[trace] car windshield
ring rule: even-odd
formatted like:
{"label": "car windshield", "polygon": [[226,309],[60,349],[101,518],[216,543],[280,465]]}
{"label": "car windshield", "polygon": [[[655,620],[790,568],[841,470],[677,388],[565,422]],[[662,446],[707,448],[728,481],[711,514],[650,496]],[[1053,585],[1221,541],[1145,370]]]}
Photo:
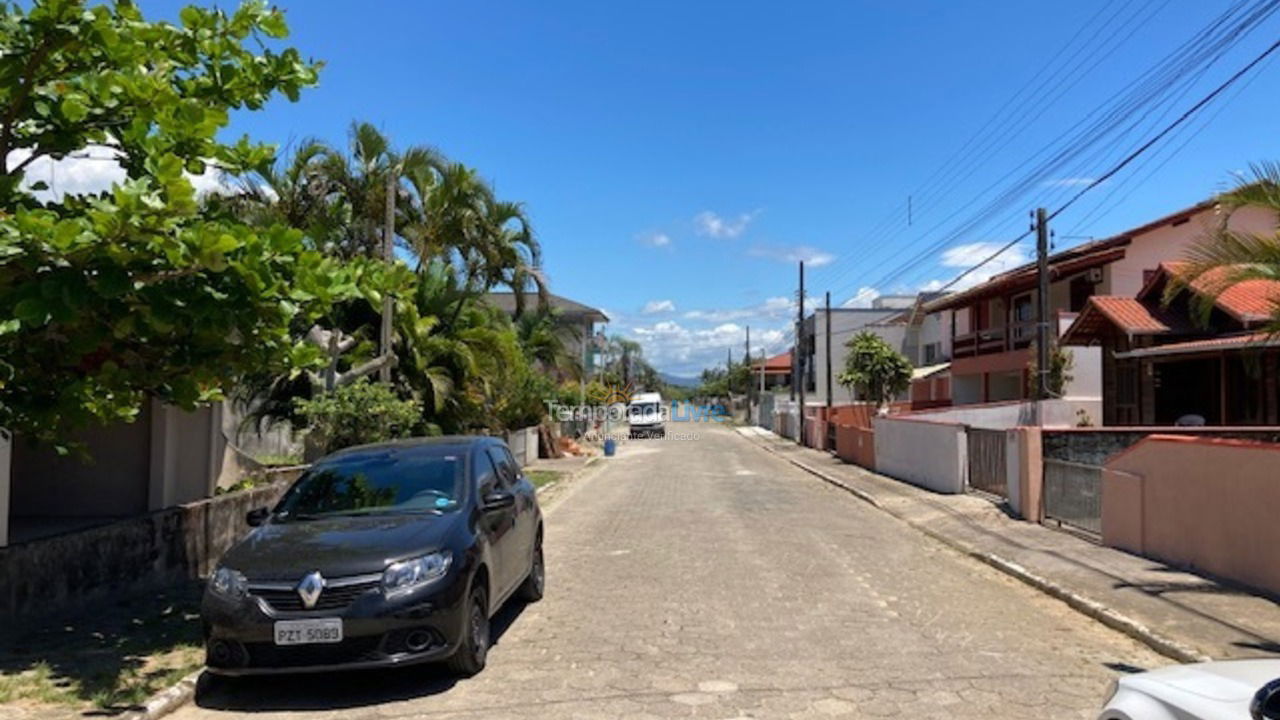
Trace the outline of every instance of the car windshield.
{"label": "car windshield", "polygon": [[285,519],[300,519],[337,515],[362,515],[413,512],[446,512],[456,508],[462,495],[463,479],[463,456],[452,449],[448,451],[428,451],[357,453],[322,463],[308,472],[290,489],[277,508],[276,516]]}
{"label": "car windshield", "polygon": [[631,415],[648,415],[657,414],[659,410],[659,405],[656,403],[649,402],[651,403],[645,403],[635,404],[631,406]]}

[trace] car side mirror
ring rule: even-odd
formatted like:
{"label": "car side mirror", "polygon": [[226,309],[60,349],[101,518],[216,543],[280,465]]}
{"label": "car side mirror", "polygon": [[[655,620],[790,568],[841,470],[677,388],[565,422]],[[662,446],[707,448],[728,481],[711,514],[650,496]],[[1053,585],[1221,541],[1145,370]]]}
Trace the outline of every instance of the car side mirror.
{"label": "car side mirror", "polygon": [[264,507],[254,509],[248,512],[245,517],[247,524],[252,527],[258,527],[265,523],[269,515],[269,510]]}
{"label": "car side mirror", "polygon": [[483,499],[482,506],[483,512],[493,512],[513,507],[515,503],[515,497],[512,493],[505,491],[499,490],[488,493]]}
{"label": "car side mirror", "polygon": [[1280,720],[1280,678],[1265,684],[1254,696],[1250,705],[1250,712],[1253,720]]}

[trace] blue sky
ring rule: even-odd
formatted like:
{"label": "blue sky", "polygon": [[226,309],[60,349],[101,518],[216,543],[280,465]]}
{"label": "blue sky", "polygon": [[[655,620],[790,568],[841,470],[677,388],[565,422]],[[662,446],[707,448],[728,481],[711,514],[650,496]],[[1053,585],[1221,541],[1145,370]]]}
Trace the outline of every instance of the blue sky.
{"label": "blue sky", "polygon": [[[813,264],[811,293],[833,292],[833,302],[935,286],[1025,227],[1028,209],[1059,198],[1102,171],[1125,145],[1042,181],[989,221],[958,235],[911,271],[887,278],[894,263],[947,236],[1000,178],[1187,38],[1228,4],[1193,0],[1081,0],[1069,3],[839,2],[372,2],[284,1],[293,34],[288,43],[327,63],[318,86],[294,105],[283,100],[236,118],[230,132],[285,143],[313,136],[340,143],[352,119],[370,120],[402,144],[431,143],[491,179],[503,197],[526,202],[544,249],[553,291],[605,309],[615,318],[609,330],[643,340],[650,359],[664,370],[688,374],[740,351],[744,326],[776,352],[785,346],[799,257]],[[1059,247],[1124,229],[1207,197],[1252,161],[1275,158],[1280,68],[1268,63],[1206,114],[1152,161],[1101,186],[1055,222]],[[1035,85],[1057,91],[1054,102],[1014,103],[1000,118],[1018,131],[978,153],[941,187],[924,186],[931,175],[1063,47],[1062,63],[1079,47],[1077,83]],[[1171,109],[1187,106],[1275,39],[1280,27],[1273,19],[1220,60]],[[143,1],[144,10],[170,18],[180,3]],[[992,265],[997,269],[1025,259],[1025,243]],[[906,227],[905,198],[914,193],[914,223]]]}

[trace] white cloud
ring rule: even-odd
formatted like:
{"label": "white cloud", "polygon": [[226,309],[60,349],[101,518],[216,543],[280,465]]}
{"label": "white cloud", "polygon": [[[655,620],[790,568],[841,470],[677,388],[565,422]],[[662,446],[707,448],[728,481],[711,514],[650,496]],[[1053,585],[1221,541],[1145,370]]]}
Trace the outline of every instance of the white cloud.
{"label": "white cloud", "polygon": [[[688,320],[699,320],[713,322],[725,322],[756,318],[762,321],[783,319],[794,316],[797,310],[795,300],[784,296],[769,297],[760,304],[748,307],[693,310],[685,312],[682,317]],[[809,297],[807,301],[809,308],[817,307],[818,298]]]}
{"label": "white cloud", "polygon": [[829,264],[835,259],[835,255],[807,245],[783,246],[762,244],[754,246],[748,251],[751,256],[766,258],[789,264],[803,262],[810,267],[819,267]]}
{"label": "white cloud", "polygon": [[674,312],[676,308],[674,302],[668,299],[656,300],[650,301],[644,305],[641,312],[647,315],[669,312]]}
{"label": "white cloud", "polygon": [[1095,182],[1096,178],[1088,177],[1066,177],[1047,180],[1041,184],[1044,186],[1051,187],[1080,187],[1089,185]]}
{"label": "white cloud", "polygon": [[848,308],[867,308],[871,307],[872,303],[876,298],[880,297],[882,293],[873,287],[864,286],[859,288],[858,292],[841,304],[841,307]]}
{"label": "white cloud", "polygon": [[[731,350],[736,361],[740,360],[745,350],[745,324],[727,322],[704,328],[687,327],[675,321],[661,321],[648,326],[633,326],[630,334],[642,345],[646,359],[661,370],[677,374],[693,375],[708,367],[723,363]],[[751,325],[752,355],[782,351],[786,333],[781,328],[767,328]]]}
{"label": "white cloud", "polygon": [[[33,195],[42,200],[56,200],[65,195],[80,195],[100,193],[125,180],[127,175],[117,161],[120,153],[108,147],[94,145],[56,160],[44,155],[34,160],[24,169],[23,187],[29,189],[37,183],[44,183],[48,188],[34,191]],[[198,196],[210,193],[234,193],[240,191],[224,172],[211,166],[206,166],[204,172],[198,175],[184,173],[195,189]],[[30,150],[20,149],[11,152],[8,157],[10,167],[30,157]]]}
{"label": "white cloud", "polygon": [[671,239],[669,235],[661,232],[644,233],[638,238],[641,243],[656,248],[667,247],[671,245]]}
{"label": "white cloud", "polygon": [[755,211],[739,215],[734,218],[725,218],[711,211],[704,211],[697,214],[693,220],[698,234],[715,238],[736,238],[742,234],[759,212]]}
{"label": "white cloud", "polygon": [[[993,276],[1027,263],[1030,259],[1025,250],[1019,245],[1015,245],[1003,251],[981,267],[968,274],[948,289],[959,291],[985,282]],[[986,242],[978,242],[952,247],[943,252],[940,263],[943,267],[966,270],[989,258],[1000,249],[1002,243]],[[936,280],[925,286],[933,285]]]}

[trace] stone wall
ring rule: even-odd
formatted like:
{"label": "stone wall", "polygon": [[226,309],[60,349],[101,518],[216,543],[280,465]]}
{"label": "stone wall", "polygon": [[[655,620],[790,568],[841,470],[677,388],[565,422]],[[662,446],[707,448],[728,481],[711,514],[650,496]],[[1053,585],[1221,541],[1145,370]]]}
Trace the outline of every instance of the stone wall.
{"label": "stone wall", "polygon": [[166,509],[78,532],[24,543],[0,549],[0,624],[31,616],[69,609],[95,600],[184,579],[207,575],[223,552],[248,532],[245,516],[249,510],[273,505],[301,470],[293,469],[275,474],[277,478],[270,484]]}
{"label": "stone wall", "polygon": [[1255,440],[1266,442],[1280,442],[1280,428],[1188,428],[1166,427],[1126,427],[1114,428],[1044,429],[1042,436],[1043,458],[1102,466],[1109,457],[1134,445],[1151,434],[1178,435],[1196,437],[1210,437]]}

